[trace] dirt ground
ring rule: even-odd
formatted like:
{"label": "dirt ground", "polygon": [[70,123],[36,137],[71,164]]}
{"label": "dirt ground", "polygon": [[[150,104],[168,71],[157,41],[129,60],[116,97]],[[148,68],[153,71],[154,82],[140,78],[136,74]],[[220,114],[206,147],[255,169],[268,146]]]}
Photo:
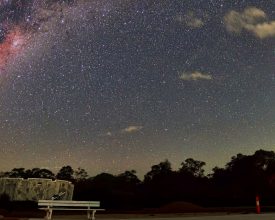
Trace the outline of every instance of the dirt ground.
{"label": "dirt ground", "polygon": [[[185,218],[203,216],[205,218],[208,216],[224,216],[240,214],[242,215],[255,214],[255,207],[233,207],[205,208],[191,203],[183,202],[174,202],[163,206],[159,208],[149,209],[145,209],[137,211],[117,211],[113,210],[99,211],[96,214],[96,219],[105,219],[109,220],[114,219],[150,219]],[[0,210],[0,220],[13,220],[42,219],[46,214],[42,211],[36,210],[24,211],[17,211],[9,212]],[[82,219],[86,219],[86,211],[78,211],[74,212],[70,211],[53,211],[53,219],[70,219],[75,220]],[[275,207],[263,207],[263,212],[269,212],[267,213],[275,212]]]}

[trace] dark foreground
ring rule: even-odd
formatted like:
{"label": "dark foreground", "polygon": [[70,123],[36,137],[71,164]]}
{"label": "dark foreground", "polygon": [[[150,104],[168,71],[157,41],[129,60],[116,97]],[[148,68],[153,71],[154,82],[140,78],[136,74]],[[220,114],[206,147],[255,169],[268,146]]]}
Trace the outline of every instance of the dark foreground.
{"label": "dark foreground", "polygon": [[[142,220],[153,219],[167,220],[165,219],[178,220],[182,219],[187,220],[208,220],[212,219],[214,220],[221,219],[228,220],[241,219],[245,220],[247,219],[251,220],[262,219],[275,220],[275,206],[262,206],[261,210],[263,214],[255,214],[255,207],[225,207],[207,208],[195,205],[195,204],[184,202],[174,202],[158,208],[148,209],[144,209],[137,211],[123,211],[106,209],[106,211],[101,211],[96,213],[96,219],[105,219],[109,220],[114,219],[120,219]],[[42,219],[45,215],[45,211],[38,210],[38,206],[27,206],[26,203],[21,203],[15,206],[9,211],[0,209],[0,220],[29,220]],[[68,220],[72,219],[73,220],[87,219],[85,211],[53,211],[53,220],[57,219]]]}
{"label": "dark foreground", "polygon": [[[202,214],[202,213],[199,215],[195,214],[181,215],[166,215],[144,216],[134,216],[124,215],[116,216],[108,215],[110,216],[101,215],[96,219],[105,219],[109,220],[114,219],[114,220],[121,219],[142,220],[150,220],[154,219],[161,220],[182,220],[180,219],[187,220],[239,220],[275,220],[275,213],[261,214],[235,214],[229,215],[223,214],[212,214],[206,213]],[[85,219],[85,216],[70,216],[66,215],[68,216],[57,216],[52,220],[62,220],[66,219],[70,220],[81,220]],[[42,218],[40,218],[31,218],[27,220],[38,220]]]}
{"label": "dark foreground", "polygon": [[[182,220],[180,219],[187,220],[220,220],[218,219],[225,220],[275,220],[275,213],[263,213],[259,214],[251,213],[238,213],[220,212],[218,213],[212,212],[210,213],[182,213],[156,214],[158,213],[152,214],[97,214],[96,219],[102,220],[106,219],[107,220],[122,220],[126,219],[135,220]],[[53,216],[53,220],[82,220],[87,219],[85,213],[81,213],[75,214],[77,213],[65,214],[55,213]],[[5,216],[7,217],[0,216],[0,220],[40,220],[44,219],[43,215],[32,217],[20,216],[20,213],[17,213],[17,216]]]}

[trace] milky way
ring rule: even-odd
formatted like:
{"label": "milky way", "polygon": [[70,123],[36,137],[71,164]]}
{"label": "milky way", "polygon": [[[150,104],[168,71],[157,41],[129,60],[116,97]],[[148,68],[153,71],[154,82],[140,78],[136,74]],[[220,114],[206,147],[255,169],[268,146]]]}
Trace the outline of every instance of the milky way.
{"label": "milky way", "polygon": [[130,169],[136,169],[141,177],[153,165],[165,159],[169,159],[176,170],[187,157],[205,161],[209,172],[215,165],[222,166],[236,153],[251,153],[260,148],[274,151],[275,141],[275,101],[274,97],[275,69],[274,55],[275,35],[275,9],[271,1],[250,0],[244,1],[215,1],[201,0],[195,1],[169,0],[89,0],[68,1],[62,0],[0,0],[0,7],[0,167],[3,171],[16,167],[45,167],[55,171],[67,164],[75,168],[83,167],[92,175],[102,172],[118,173]]}
{"label": "milky way", "polygon": [[50,31],[54,31],[51,26],[51,22],[57,19],[59,20],[62,19],[67,8],[75,6],[73,1],[63,1],[55,0],[51,1],[47,0],[40,1],[36,0],[11,0],[7,1],[0,1],[0,43],[1,47],[0,68],[2,72],[9,63],[13,61],[16,56],[23,53],[23,49],[27,47],[31,47],[37,33],[41,33]]}

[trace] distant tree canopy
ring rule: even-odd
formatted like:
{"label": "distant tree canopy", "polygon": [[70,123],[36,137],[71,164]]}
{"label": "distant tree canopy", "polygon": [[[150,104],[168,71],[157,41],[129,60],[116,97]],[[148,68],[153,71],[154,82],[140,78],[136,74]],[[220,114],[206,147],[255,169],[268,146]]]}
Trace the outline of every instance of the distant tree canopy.
{"label": "distant tree canopy", "polygon": [[77,167],[77,171],[76,169],[73,174],[73,178],[77,181],[83,181],[87,179],[88,178],[88,174],[86,170],[80,167],[78,169]]}
{"label": "distant tree canopy", "polygon": [[31,169],[25,170],[25,168],[15,168],[8,172],[2,173],[3,178],[4,177],[23,178],[41,178],[54,179],[55,177],[54,173],[51,171],[47,169],[34,168],[30,170]]}
{"label": "distant tree canopy", "polygon": [[56,176],[57,179],[64,180],[72,181],[74,179],[73,174],[74,176],[74,171],[72,167],[70,166],[63,166],[59,171]]}
{"label": "distant tree canopy", "polygon": [[47,169],[34,168],[30,170],[27,170],[26,172],[26,176],[29,178],[42,178],[51,179],[55,179],[55,174],[51,171]]}
{"label": "distant tree canopy", "polygon": [[132,171],[125,171],[125,172],[120,174],[117,176],[119,181],[130,184],[131,185],[135,185],[140,183],[141,182],[136,175],[136,171],[134,170],[130,170]]}
{"label": "distant tree canopy", "polygon": [[[34,169],[15,168],[8,172],[1,172],[0,177],[31,178],[38,178],[59,179],[72,181],[75,185],[74,199],[85,200],[100,200],[105,207],[122,208],[141,207],[145,206],[148,207],[159,206],[168,202],[181,200],[195,202],[200,204],[215,205],[250,205],[254,204],[255,195],[259,194],[264,198],[263,202],[273,201],[275,197],[275,153],[272,151],[258,150],[252,155],[237,154],[228,161],[223,168],[215,167],[212,169],[212,173],[206,176],[204,172],[205,162],[189,158],[184,160],[178,170],[173,170],[171,164],[167,159],[155,165],[152,165],[151,170],[146,173],[142,182],[138,177],[135,170],[128,170],[117,175],[106,173],[102,173],[93,177],[89,177],[87,171],[80,167],[75,170],[70,166],[63,166],[56,175],[51,171],[47,169],[33,168]],[[208,203],[213,200],[213,204]]]}
{"label": "distant tree canopy", "polygon": [[198,161],[191,158],[189,158],[185,160],[186,161],[181,163],[182,167],[179,170],[179,172],[189,174],[195,177],[203,177],[204,175],[204,171],[203,166],[207,165],[206,164],[206,163],[202,161]]}
{"label": "distant tree canopy", "polygon": [[153,181],[153,180],[167,176],[172,173],[171,163],[166,159],[166,160],[162,162],[157,165],[153,165],[151,168],[151,172],[150,170],[146,175],[145,173],[144,180],[146,182]]}
{"label": "distant tree canopy", "polygon": [[26,178],[26,173],[25,168],[15,168],[13,169],[8,173],[5,174],[9,177],[23,178]]}
{"label": "distant tree canopy", "polygon": [[271,189],[272,185],[270,182],[272,177],[275,173],[275,153],[272,151],[257,150],[253,155],[248,155],[238,154],[232,157],[230,162],[226,164],[225,168],[221,168],[215,167],[212,174],[210,178],[215,186],[218,186],[221,190],[225,191],[233,196],[238,197],[252,196],[256,194],[268,195],[274,194]]}

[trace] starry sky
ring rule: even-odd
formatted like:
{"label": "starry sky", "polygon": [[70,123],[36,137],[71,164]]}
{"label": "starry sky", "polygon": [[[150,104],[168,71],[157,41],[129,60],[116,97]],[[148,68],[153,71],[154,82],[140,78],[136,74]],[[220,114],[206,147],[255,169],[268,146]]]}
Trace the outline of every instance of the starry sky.
{"label": "starry sky", "polygon": [[223,167],[236,153],[251,154],[259,149],[275,150],[275,7],[271,0],[72,0],[0,0],[0,171],[7,171],[15,167],[33,168],[34,167],[47,168],[55,172],[65,165],[70,165],[74,168],[81,167],[87,170],[91,176],[103,172],[115,174],[134,169],[142,177],[155,164],[167,159],[172,163],[173,169],[178,169],[183,161],[189,157],[207,162],[206,170],[210,171],[215,166]]}

